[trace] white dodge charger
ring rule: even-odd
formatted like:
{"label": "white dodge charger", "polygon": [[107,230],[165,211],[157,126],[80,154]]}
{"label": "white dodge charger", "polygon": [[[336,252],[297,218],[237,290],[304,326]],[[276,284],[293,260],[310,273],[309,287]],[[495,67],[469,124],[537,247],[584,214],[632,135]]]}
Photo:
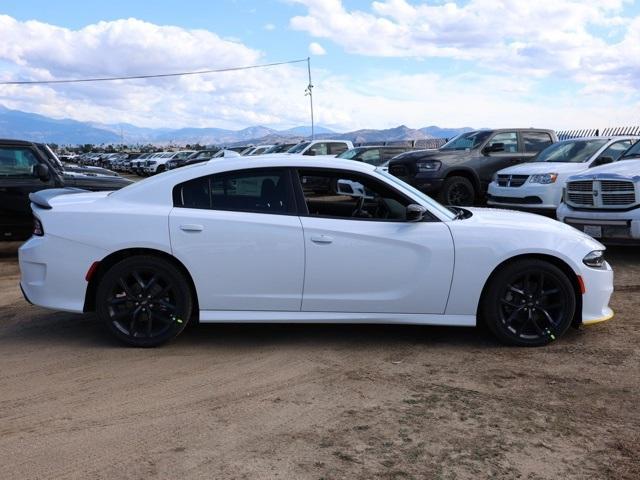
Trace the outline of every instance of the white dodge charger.
{"label": "white dodge charger", "polygon": [[73,312],[95,312],[117,338],[133,346],[156,346],[179,335],[189,322],[273,322],[384,323],[471,326],[483,321],[502,342],[532,346],[543,345],[561,336],[572,325],[590,324],[609,319],[614,314],[608,306],[614,274],[603,256],[604,246],[571,227],[549,219],[525,213],[483,209],[448,209],[391,175],[362,162],[289,156],[275,158],[221,159],[168,172],[116,191],[91,193],[68,190],[46,190],[31,195],[35,235],[20,248],[21,286],[27,300],[42,307]]}

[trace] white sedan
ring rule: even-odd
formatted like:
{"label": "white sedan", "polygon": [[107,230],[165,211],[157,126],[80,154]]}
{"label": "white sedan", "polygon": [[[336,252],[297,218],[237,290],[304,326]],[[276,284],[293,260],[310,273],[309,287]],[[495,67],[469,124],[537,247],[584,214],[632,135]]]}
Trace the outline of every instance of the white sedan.
{"label": "white sedan", "polygon": [[220,159],[167,172],[114,192],[78,193],[74,191],[47,190],[32,194],[32,208],[36,219],[32,238],[20,248],[21,286],[27,300],[39,306],[73,312],[95,312],[117,338],[133,346],[156,346],[177,336],[189,322],[278,322],[373,323],[472,326],[482,320],[503,343],[532,346],[543,345],[559,337],[571,326],[596,323],[613,317],[608,304],[612,289],[613,272],[604,258],[602,244],[573,228],[549,219],[525,213],[482,209],[448,209],[393,176],[364,163],[289,155],[285,158]]}

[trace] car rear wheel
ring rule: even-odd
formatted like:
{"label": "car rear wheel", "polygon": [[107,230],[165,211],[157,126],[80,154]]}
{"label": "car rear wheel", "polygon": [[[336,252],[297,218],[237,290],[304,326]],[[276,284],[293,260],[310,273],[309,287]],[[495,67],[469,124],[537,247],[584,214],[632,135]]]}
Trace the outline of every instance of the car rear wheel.
{"label": "car rear wheel", "polygon": [[443,185],[439,195],[441,203],[445,205],[466,206],[472,206],[474,203],[476,195],[475,189],[471,181],[465,177],[457,176],[453,176],[446,179]]}
{"label": "car rear wheel", "polygon": [[109,269],[100,281],[97,291],[96,304],[97,314],[114,336],[128,345],[139,347],[155,347],[171,340],[181,333],[188,323],[192,310],[192,296],[187,280],[180,270],[166,260],[152,256],[136,256],[122,260]]}
{"label": "car rear wheel", "polygon": [[535,259],[524,259],[509,264],[492,277],[491,282],[482,298],[481,315],[487,326],[500,341],[508,344],[520,346],[543,346],[563,335],[571,324],[575,312],[576,304],[575,292],[571,282],[563,271],[549,262]]}

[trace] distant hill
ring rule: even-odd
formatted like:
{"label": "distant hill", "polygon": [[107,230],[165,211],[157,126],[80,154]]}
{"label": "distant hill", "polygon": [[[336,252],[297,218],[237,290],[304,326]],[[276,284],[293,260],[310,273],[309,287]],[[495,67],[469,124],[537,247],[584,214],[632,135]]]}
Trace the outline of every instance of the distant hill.
{"label": "distant hill", "polygon": [[[126,123],[108,124],[93,122],[83,122],[67,119],[54,119],[37,114],[8,109],[0,105],[0,138],[11,138],[61,144],[144,144],[151,143],[160,145],[167,144],[193,144],[198,143],[204,145],[216,144],[221,145],[296,142],[310,136],[312,129],[308,126],[300,126],[283,130],[278,130],[262,126],[254,126],[238,130],[215,128],[183,128],[177,129],[140,127]],[[462,132],[472,130],[468,127],[462,128],[441,128],[436,126],[414,129],[403,125],[383,130],[365,129],[343,133],[338,133],[321,126],[315,126],[315,138],[330,138],[350,140],[354,142],[376,142],[414,140],[434,138],[450,138]]]}

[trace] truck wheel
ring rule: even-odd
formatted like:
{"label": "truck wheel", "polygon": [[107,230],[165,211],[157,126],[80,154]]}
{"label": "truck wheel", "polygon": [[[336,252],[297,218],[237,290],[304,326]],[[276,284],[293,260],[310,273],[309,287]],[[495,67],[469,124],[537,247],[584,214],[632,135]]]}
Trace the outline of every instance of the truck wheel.
{"label": "truck wheel", "polygon": [[465,206],[472,206],[474,203],[476,195],[475,189],[471,181],[465,177],[457,176],[453,176],[446,179],[440,192],[439,199],[444,205]]}

